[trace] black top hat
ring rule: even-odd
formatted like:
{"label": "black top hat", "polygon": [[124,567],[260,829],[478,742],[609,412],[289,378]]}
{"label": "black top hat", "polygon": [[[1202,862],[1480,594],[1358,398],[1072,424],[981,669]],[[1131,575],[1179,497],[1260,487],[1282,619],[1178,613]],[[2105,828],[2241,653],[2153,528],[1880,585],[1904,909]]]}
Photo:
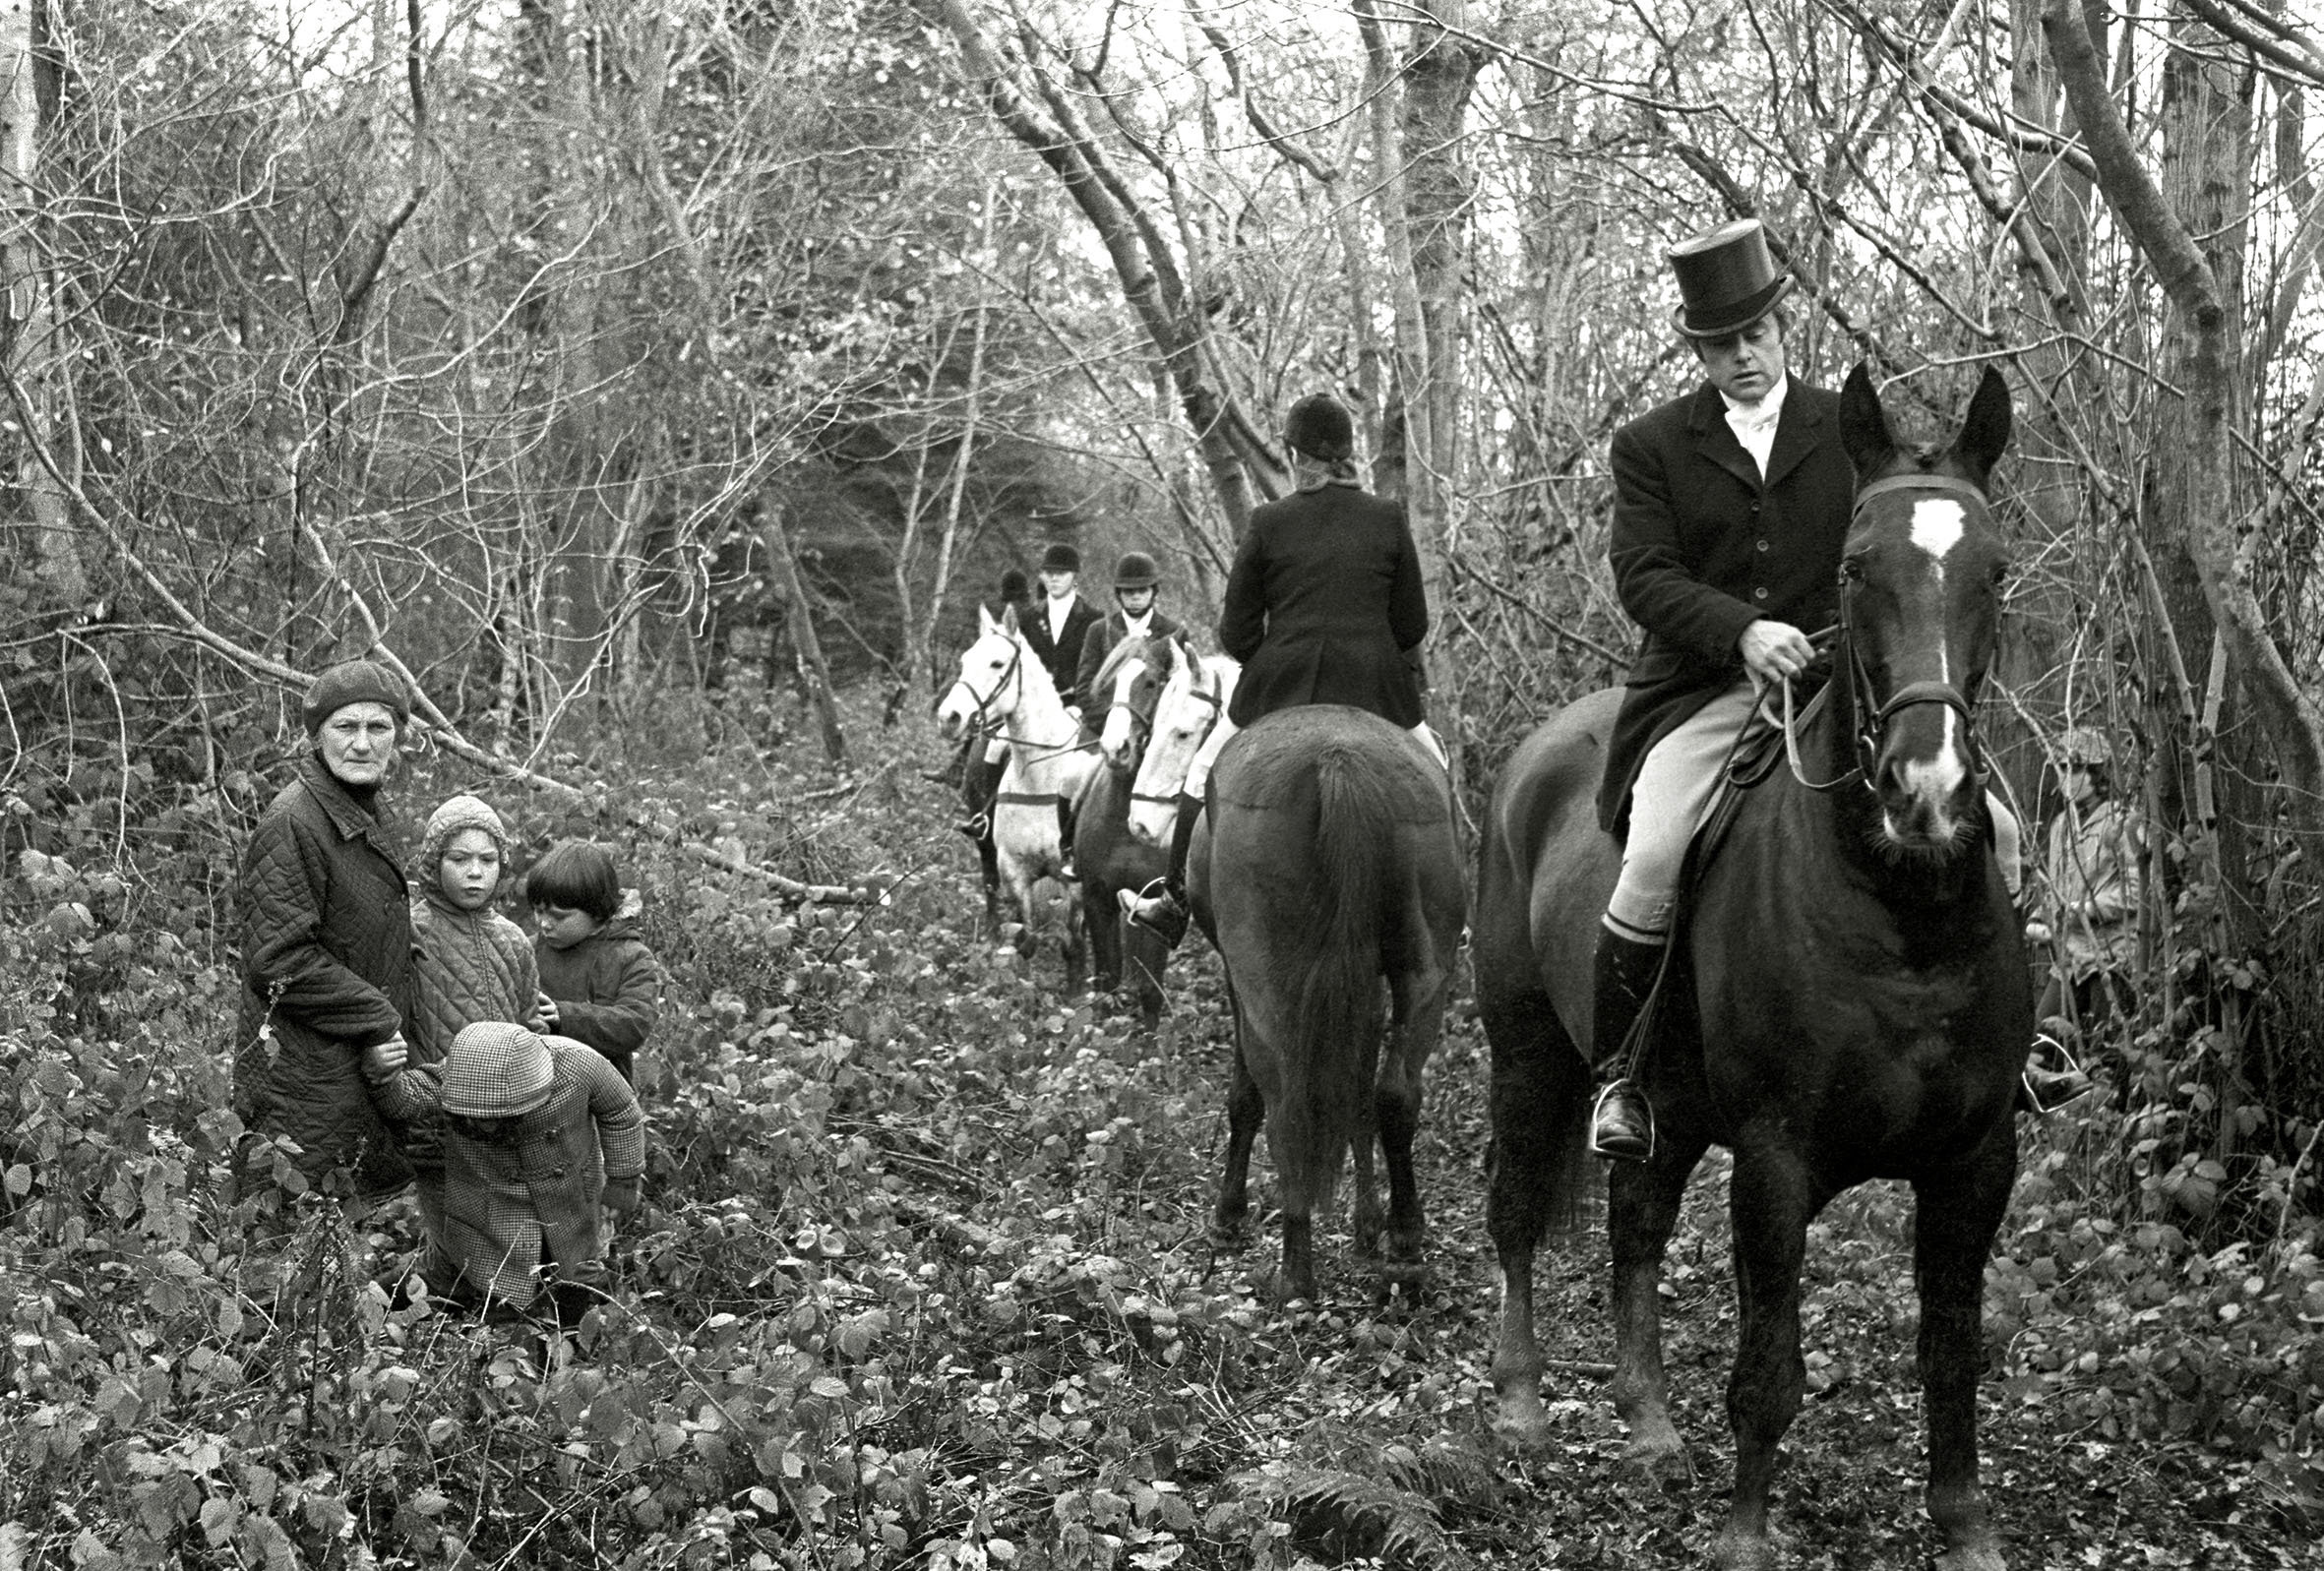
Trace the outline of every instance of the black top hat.
{"label": "black top hat", "polygon": [[1667,252],[1684,304],[1673,314],[1679,332],[1692,338],[1718,337],[1743,331],[1769,313],[1793,287],[1790,275],[1777,270],[1770,253],[1763,224],[1757,218],[1740,218],[1681,241]]}
{"label": "black top hat", "polygon": [[1292,406],[1286,419],[1285,440],[1294,451],[1325,463],[1351,458],[1354,451],[1354,431],[1351,413],[1332,394],[1319,393],[1303,397]]}
{"label": "black top hat", "polygon": [[1081,564],[1077,550],[1070,544],[1056,543],[1047,548],[1040,562],[1039,571],[1043,573],[1079,573]]}

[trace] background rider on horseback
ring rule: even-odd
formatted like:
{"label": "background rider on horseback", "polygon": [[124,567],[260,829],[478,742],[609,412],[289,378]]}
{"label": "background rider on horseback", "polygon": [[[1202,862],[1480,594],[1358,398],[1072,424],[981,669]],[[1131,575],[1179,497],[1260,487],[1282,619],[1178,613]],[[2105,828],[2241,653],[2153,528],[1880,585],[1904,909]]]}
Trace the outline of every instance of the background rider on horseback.
{"label": "background rider on horseback", "polygon": [[1196,755],[1183,786],[1172,839],[1169,871],[1159,885],[1124,899],[1132,921],[1176,946],[1187,927],[1186,868],[1195,822],[1201,812],[1211,766],[1231,736],[1273,711],[1301,704],[1343,704],[1368,710],[1415,733],[1441,766],[1443,750],[1426,726],[1416,653],[1431,625],[1418,557],[1403,505],[1365,493],[1357,471],[1353,420],[1347,408],[1331,395],[1316,393],[1293,404],[1284,428],[1297,489],[1292,496],[1254,508],[1230,574],[1217,632],[1222,649],[1244,666],[1228,711]]}

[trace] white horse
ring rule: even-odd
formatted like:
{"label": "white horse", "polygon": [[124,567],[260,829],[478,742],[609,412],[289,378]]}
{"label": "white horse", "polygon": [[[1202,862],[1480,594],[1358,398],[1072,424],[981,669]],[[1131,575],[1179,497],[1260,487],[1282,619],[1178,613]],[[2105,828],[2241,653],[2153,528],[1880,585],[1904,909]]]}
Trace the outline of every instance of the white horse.
{"label": "white horse", "polygon": [[1176,803],[1197,752],[1231,701],[1242,667],[1225,655],[1193,656],[1175,639],[1170,642],[1170,667],[1155,704],[1149,740],[1134,782],[1129,824],[1134,837],[1150,845],[1169,846],[1176,819]]}
{"label": "white horse", "polygon": [[[1061,838],[1059,804],[1076,799],[1097,762],[1094,751],[1082,741],[1047,671],[1020,635],[1012,607],[997,622],[980,606],[980,635],[961,656],[958,676],[939,704],[937,713],[941,734],[953,741],[971,728],[997,736],[1009,745],[1009,756],[993,812],[992,833],[1000,875],[1017,905],[1024,926],[1017,942],[1021,953],[1031,954],[1036,907],[1034,885],[1041,878],[1063,879],[1069,857]],[[1066,952],[1069,982],[1079,981],[1082,937],[1077,902],[1070,901]]]}

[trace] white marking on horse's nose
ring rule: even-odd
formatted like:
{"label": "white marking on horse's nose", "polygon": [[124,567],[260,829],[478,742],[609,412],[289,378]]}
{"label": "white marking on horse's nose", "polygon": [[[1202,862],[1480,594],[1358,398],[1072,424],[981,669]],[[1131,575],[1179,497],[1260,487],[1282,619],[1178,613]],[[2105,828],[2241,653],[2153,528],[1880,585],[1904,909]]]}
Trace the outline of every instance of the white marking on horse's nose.
{"label": "white marking on horse's nose", "polygon": [[1963,536],[1966,519],[1965,511],[1959,502],[1938,497],[1915,502],[1910,534],[1912,543],[1934,559],[1940,578],[1945,558]]}
{"label": "white marking on horse's nose", "polygon": [[1960,716],[1948,706],[1942,713],[1943,737],[1934,755],[1930,758],[1907,760],[1899,771],[1899,782],[1908,800],[1918,805],[1926,817],[1935,838],[1949,838],[1954,831],[1951,804],[1970,776],[1969,761],[1960,732]]}

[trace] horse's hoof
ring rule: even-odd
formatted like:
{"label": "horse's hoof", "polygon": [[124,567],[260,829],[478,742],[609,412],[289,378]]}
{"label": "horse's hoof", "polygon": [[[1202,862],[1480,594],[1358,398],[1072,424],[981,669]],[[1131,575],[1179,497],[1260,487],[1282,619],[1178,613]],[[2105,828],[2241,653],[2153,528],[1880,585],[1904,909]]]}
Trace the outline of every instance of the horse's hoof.
{"label": "horse's hoof", "polygon": [[1642,1474],[1656,1487],[1666,1492],[1691,1491],[1697,1480],[1691,1457],[1682,1443],[1640,1440],[1634,1436],[1624,1448],[1623,1459]]}
{"label": "horse's hoof", "polygon": [[1228,1253],[1240,1252],[1245,1246],[1246,1239],[1242,1224],[1224,1224],[1213,1220],[1206,1229],[1204,1237],[1207,1245],[1213,1252]]}
{"label": "horse's hoof", "polygon": [[1781,1560],[1777,1540],[1773,1536],[1744,1534],[1731,1527],[1723,1530],[1713,1544],[1712,1562],[1718,1571],[1777,1571]]}
{"label": "horse's hoof", "polygon": [[1550,1439],[1551,1427],[1546,1409],[1537,1391],[1521,1386],[1517,1389],[1500,1391],[1497,1414],[1492,1422],[1493,1433],[1504,1442],[1520,1449],[1533,1449],[1546,1445]]}

